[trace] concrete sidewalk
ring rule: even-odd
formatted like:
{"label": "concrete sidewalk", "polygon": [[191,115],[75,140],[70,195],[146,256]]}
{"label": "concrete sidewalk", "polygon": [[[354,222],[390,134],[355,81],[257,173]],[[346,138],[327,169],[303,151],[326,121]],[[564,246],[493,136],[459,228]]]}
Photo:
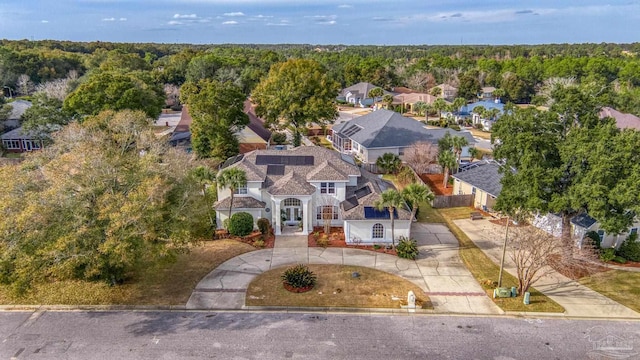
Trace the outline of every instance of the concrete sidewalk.
{"label": "concrete sidewalk", "polygon": [[186,309],[240,309],[244,307],[246,290],[253,279],[263,272],[280,267],[299,263],[308,264],[335,264],[363,266],[387,272],[408,280],[420,287],[430,297],[436,313],[486,314],[499,314],[503,313],[489,298],[462,263],[458,256],[458,242],[445,226],[438,224],[413,224],[412,235],[419,243],[420,255],[415,261],[399,258],[395,256],[366,250],[343,248],[307,248],[302,240],[294,237],[278,237],[274,248],[256,251],[240,255],[222,264],[199,282],[186,305]]}
{"label": "concrete sidewalk", "polygon": [[[537,289],[565,308],[565,315],[575,317],[629,318],[640,318],[640,314],[618,303],[583,285],[560,274],[552,269],[547,269],[547,274],[532,286]],[[503,228],[486,220],[477,220],[463,219],[453,221],[467,236],[497,264],[500,264],[504,232]],[[515,276],[516,272],[515,265],[507,254],[505,262],[505,270]]]}

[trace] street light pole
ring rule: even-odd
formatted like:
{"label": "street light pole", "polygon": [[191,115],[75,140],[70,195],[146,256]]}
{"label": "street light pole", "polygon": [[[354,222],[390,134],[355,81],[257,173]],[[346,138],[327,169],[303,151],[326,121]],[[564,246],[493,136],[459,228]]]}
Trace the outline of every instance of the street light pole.
{"label": "street light pole", "polygon": [[501,261],[499,274],[498,283],[498,287],[502,287],[502,278],[504,267],[505,257],[508,238],[508,231],[510,219],[508,215],[506,221],[505,237],[503,245]]}

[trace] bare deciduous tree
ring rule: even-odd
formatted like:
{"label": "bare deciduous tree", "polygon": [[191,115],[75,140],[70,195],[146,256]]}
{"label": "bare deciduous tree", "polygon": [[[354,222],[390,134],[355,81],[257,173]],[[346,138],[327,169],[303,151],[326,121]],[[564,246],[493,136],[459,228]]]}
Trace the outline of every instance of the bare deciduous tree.
{"label": "bare deciduous tree", "polygon": [[36,86],[36,92],[40,93],[44,93],[48,98],[57,99],[63,102],[69,91],[69,78],[64,79],[58,79],[40,84]]}
{"label": "bare deciduous tree", "polygon": [[317,197],[315,203],[318,204],[320,216],[323,221],[324,234],[330,234],[332,221],[339,205],[339,201],[334,197],[330,195],[322,195]]}
{"label": "bare deciduous tree", "polygon": [[166,99],[165,101],[166,105],[171,106],[175,106],[179,104],[180,93],[180,89],[176,85],[170,84],[165,84],[164,87],[164,91],[166,95]]}
{"label": "bare deciduous tree", "polygon": [[21,95],[28,95],[32,93],[34,88],[34,86],[28,75],[24,74],[23,74],[18,77],[16,84],[17,90]]}
{"label": "bare deciduous tree", "polygon": [[549,266],[550,256],[558,251],[560,247],[560,240],[545,232],[530,226],[518,227],[511,229],[508,239],[511,259],[515,265],[518,282],[518,294],[523,294],[528,291],[531,286],[543,276],[549,273],[551,269]]}
{"label": "bare deciduous tree", "polygon": [[419,174],[426,173],[430,166],[437,163],[438,149],[437,145],[427,142],[417,142],[405,150],[404,160],[408,164]]}

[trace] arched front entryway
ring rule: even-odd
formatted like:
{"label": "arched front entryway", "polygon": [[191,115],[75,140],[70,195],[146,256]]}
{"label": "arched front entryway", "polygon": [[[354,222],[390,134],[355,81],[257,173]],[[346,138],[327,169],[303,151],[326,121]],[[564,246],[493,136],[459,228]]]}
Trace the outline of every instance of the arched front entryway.
{"label": "arched front entryway", "polygon": [[302,203],[299,199],[293,198],[285,198],[282,202],[280,215],[284,225],[291,226],[297,226],[302,220],[303,214]]}

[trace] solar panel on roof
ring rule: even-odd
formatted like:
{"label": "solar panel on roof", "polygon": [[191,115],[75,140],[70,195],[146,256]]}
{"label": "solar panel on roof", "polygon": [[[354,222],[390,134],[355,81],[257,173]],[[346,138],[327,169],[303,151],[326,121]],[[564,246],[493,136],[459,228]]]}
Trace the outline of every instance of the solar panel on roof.
{"label": "solar panel on roof", "polygon": [[314,165],[314,156],[290,155],[256,155],[256,165],[284,165],[303,166]]}
{"label": "solar panel on roof", "polygon": [[[389,219],[389,212],[386,207],[385,209],[381,211],[376,208],[372,207],[364,207],[364,213],[365,219]],[[394,209],[394,219],[398,219],[398,214],[396,209]]]}
{"label": "solar panel on roof", "polygon": [[354,196],[352,196],[348,198],[341,203],[345,212],[352,209],[357,206],[359,205],[357,198]]}
{"label": "solar panel on roof", "polygon": [[284,175],[285,171],[285,166],[283,165],[275,164],[271,164],[267,166],[267,175]]}
{"label": "solar panel on roof", "polygon": [[240,154],[233,157],[229,158],[222,164],[221,169],[223,169],[238,162],[243,159],[244,155],[245,154]]}
{"label": "solar panel on roof", "polygon": [[363,128],[355,124],[340,132],[346,136],[351,136],[360,131]]}
{"label": "solar panel on roof", "polygon": [[357,199],[359,199],[367,195],[371,194],[371,190],[369,186],[365,186],[361,188],[360,188],[355,191],[355,195]]}
{"label": "solar panel on roof", "polygon": [[345,154],[341,154],[341,156],[342,160],[352,165],[356,165],[354,158],[352,156]]}

